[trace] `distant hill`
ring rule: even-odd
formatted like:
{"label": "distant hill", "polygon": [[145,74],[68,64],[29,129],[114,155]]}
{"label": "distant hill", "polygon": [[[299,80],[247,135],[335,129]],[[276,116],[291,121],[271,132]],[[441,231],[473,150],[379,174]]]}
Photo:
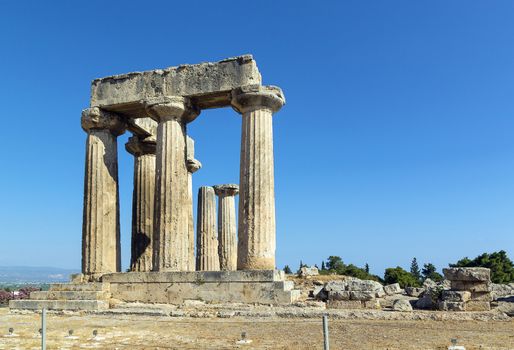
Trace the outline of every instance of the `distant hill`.
{"label": "distant hill", "polygon": [[0,284],[6,284],[41,283],[45,283],[68,282],[70,274],[76,273],[80,272],[77,270],[48,267],[40,267],[18,266],[0,266]]}

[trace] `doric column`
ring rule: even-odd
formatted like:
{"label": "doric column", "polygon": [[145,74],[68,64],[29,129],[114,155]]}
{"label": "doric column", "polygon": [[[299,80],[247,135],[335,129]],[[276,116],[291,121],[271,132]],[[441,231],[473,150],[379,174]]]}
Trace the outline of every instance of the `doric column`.
{"label": "doric column", "polygon": [[276,235],[275,216],[274,175],[272,121],[272,114],[279,110],[285,102],[281,89],[276,87],[255,85],[236,89],[232,93],[232,104],[235,110],[242,113],[242,125],[240,171],[239,221],[238,230],[238,270],[252,270],[275,269],[275,264]]}
{"label": "doric column", "polygon": [[215,185],[214,190],[218,198],[218,241],[219,239],[218,251],[220,266],[220,270],[237,270],[237,241],[236,237],[237,233],[235,207],[235,195],[237,195],[239,191],[239,186],[235,184]]}
{"label": "doric column", "polygon": [[132,212],[131,262],[131,271],[147,272],[152,270],[152,252],[153,248],[152,244],[153,234],[155,186],[156,146],[155,138],[149,137],[132,136],[126,144],[126,150],[134,156],[134,182]]}
{"label": "doric column", "polygon": [[194,252],[195,248],[194,229],[193,201],[193,190],[192,175],[201,168],[201,163],[195,159],[194,154],[194,141],[191,137],[187,136],[187,161],[186,161],[188,173],[188,228],[189,248],[188,252],[189,260],[189,271],[195,271],[195,256]]}
{"label": "doric column", "polygon": [[118,171],[117,150],[117,137],[125,131],[125,125],[117,115],[99,109],[95,107],[83,110],[81,120],[82,128],[87,132],[84,191],[84,201],[82,239],[82,272],[93,279],[102,274],[121,271],[120,240],[119,209]]}
{"label": "doric column", "polygon": [[189,248],[188,231],[188,191],[186,161],[186,123],[193,120],[199,113],[190,103],[188,99],[181,97],[164,97],[145,101],[145,107],[149,115],[158,122],[157,130],[155,211],[153,245],[153,271],[187,271],[189,262],[188,253]]}
{"label": "doric column", "polygon": [[199,189],[198,197],[197,224],[197,243],[196,266],[196,271],[219,271],[218,242],[216,235],[216,202],[214,190],[212,187],[204,186]]}

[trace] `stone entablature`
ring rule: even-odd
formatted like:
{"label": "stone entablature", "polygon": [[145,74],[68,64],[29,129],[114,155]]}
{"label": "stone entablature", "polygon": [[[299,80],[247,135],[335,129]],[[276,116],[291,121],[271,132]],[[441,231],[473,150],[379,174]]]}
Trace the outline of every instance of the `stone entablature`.
{"label": "stone entablature", "polygon": [[199,109],[226,107],[231,105],[231,91],[239,87],[261,84],[261,76],[252,55],[244,55],[212,63],[205,63],[190,65],[183,65],[162,69],[111,76],[93,80],[91,88],[91,106],[98,107],[111,111],[121,113],[130,117],[138,117],[145,114],[142,101],[163,96],[176,96],[189,97]]}

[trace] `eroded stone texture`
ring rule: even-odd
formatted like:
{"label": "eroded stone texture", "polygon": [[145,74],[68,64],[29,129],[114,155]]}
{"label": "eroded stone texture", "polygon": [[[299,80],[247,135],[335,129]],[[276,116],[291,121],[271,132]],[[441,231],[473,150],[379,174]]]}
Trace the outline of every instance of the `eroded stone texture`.
{"label": "eroded stone texture", "polygon": [[151,117],[158,122],[157,133],[156,166],[155,217],[153,243],[153,271],[185,271],[189,269],[188,200],[188,172],[186,166],[186,134],[185,125],[199,114],[198,110],[192,105],[188,99],[181,97],[164,97],[145,101],[146,110]]}
{"label": "eroded stone texture", "polygon": [[218,240],[216,236],[216,202],[214,189],[208,186],[204,186],[199,189],[198,197],[197,224],[197,242],[196,265],[197,271],[218,271],[220,268],[218,253]]}
{"label": "eroded stone texture", "polygon": [[137,136],[132,136],[126,146],[126,150],[134,156],[134,182],[132,212],[131,262],[131,271],[152,271],[152,255],[153,247],[152,242],[153,236],[155,185],[156,148],[155,137],[142,138]]}
{"label": "eroded stone texture", "polygon": [[193,174],[201,168],[201,163],[195,159],[194,154],[194,141],[191,137],[187,136],[187,161],[186,161],[188,173],[188,231],[189,247],[188,252],[189,260],[189,264],[188,271],[195,271],[195,256],[194,252],[195,248],[195,242],[193,206],[193,182],[192,180]]}
{"label": "eroded stone texture", "polygon": [[162,96],[181,96],[193,98],[196,105],[200,108],[209,108],[229,106],[231,98],[230,94],[233,89],[244,86],[261,83],[261,76],[252,55],[244,55],[216,62],[181,66],[142,72],[136,72],[112,76],[94,80],[91,87],[91,106],[99,106],[131,117],[144,115],[144,109],[140,101]]}
{"label": "eroded stone texture", "polygon": [[218,248],[218,252],[221,270],[237,270],[237,233],[235,207],[235,195],[237,195],[239,191],[239,186],[235,184],[215,185],[214,190],[218,198],[218,237],[219,243]]}
{"label": "eroded stone texture", "polygon": [[278,111],[285,102],[282,92],[279,88],[268,86],[249,86],[232,91],[232,106],[243,115],[242,127],[240,168],[240,189],[238,235],[238,270],[250,269],[254,270],[275,268],[275,260],[276,240],[274,178],[272,116],[274,112]]}
{"label": "eroded stone texture", "polygon": [[83,227],[82,232],[82,272],[92,278],[97,275],[120,271],[121,265],[120,244],[119,207],[117,149],[117,137],[125,131],[125,125],[117,115],[103,111],[98,108],[91,108],[83,111],[81,120],[82,128],[87,132],[84,195]]}

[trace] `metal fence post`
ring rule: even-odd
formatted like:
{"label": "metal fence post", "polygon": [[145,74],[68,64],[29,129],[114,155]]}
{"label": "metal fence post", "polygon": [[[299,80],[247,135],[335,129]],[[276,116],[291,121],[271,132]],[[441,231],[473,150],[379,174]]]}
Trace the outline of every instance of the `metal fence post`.
{"label": "metal fence post", "polygon": [[44,308],[42,309],[41,330],[41,348],[42,350],[46,350],[46,308]]}
{"label": "metal fence post", "polygon": [[328,316],[329,315],[325,314],[323,316],[323,327],[324,345],[324,350],[329,350],[329,340],[328,321]]}

